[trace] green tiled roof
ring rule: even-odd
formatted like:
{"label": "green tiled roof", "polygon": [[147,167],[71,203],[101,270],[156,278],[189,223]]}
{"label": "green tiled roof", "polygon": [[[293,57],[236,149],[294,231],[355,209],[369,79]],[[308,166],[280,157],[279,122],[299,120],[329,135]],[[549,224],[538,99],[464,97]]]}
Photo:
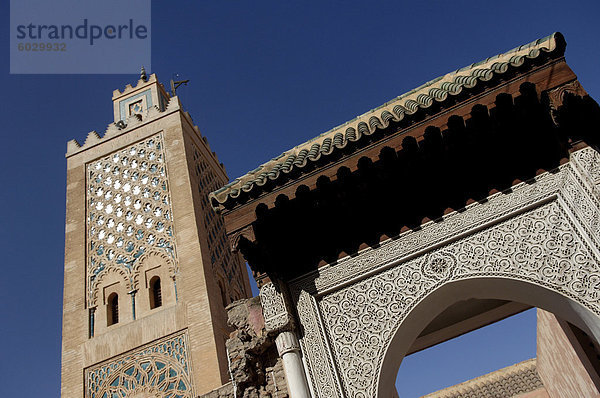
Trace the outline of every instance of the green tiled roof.
{"label": "green tiled roof", "polygon": [[505,73],[510,69],[523,65],[527,59],[535,59],[543,53],[550,53],[554,51],[564,51],[565,43],[563,35],[557,32],[551,35],[501,54],[467,66],[430,81],[374,109],[289,150],[224,186],[210,195],[213,205],[224,204],[229,199],[235,199],[243,192],[249,192],[257,186],[261,186],[270,180],[275,180],[283,173],[289,173],[295,168],[302,168],[312,161],[318,160],[321,156],[330,154],[336,150],[346,147],[348,143],[358,141],[363,137],[373,134],[376,130],[386,128],[391,121],[400,121],[407,115],[415,114],[420,108],[428,108],[436,102],[443,102],[448,96],[457,95],[465,88],[473,88],[480,81],[489,81],[496,75]]}

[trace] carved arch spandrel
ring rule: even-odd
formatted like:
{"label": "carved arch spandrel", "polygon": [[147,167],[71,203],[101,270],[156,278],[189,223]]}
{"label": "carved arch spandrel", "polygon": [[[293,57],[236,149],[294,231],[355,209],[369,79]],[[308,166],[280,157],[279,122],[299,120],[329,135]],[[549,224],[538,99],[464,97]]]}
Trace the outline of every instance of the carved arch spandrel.
{"label": "carved arch spandrel", "polygon": [[116,283],[122,284],[124,292],[130,291],[133,285],[129,275],[122,269],[116,268],[108,268],[99,274],[95,280],[93,288],[89,293],[88,307],[95,307],[104,304],[103,302],[98,303],[98,296],[106,286]]}
{"label": "carved arch spandrel", "polygon": [[[153,250],[140,257],[136,265],[133,282],[136,292],[135,296],[136,304],[136,318],[141,318],[154,312],[154,310],[167,307],[176,303],[175,280],[177,271],[174,259],[163,251]],[[153,300],[151,288],[149,282],[154,278],[159,278],[160,282],[161,298],[161,305],[152,307]]]}
{"label": "carved arch spandrel", "polygon": [[[522,303],[550,311],[579,328],[584,329],[591,335],[586,325],[584,316],[589,310],[575,303],[569,298],[541,284],[505,277],[492,276],[486,277],[477,277],[461,279],[443,284],[431,292],[417,303],[393,332],[393,337],[387,347],[381,364],[374,396],[383,397],[391,396],[396,380],[400,365],[412,344],[423,330],[441,313],[451,305],[469,299],[495,299],[512,301]],[[507,396],[517,395],[526,391],[518,391],[519,386],[515,385],[516,392],[507,391]]]}
{"label": "carved arch spandrel", "polygon": [[519,217],[505,221],[494,227],[458,241],[373,276],[361,282],[323,297],[319,302],[319,309],[324,319],[325,328],[343,383],[343,387],[348,397],[375,397],[375,382],[380,374],[385,352],[400,325],[413,308],[432,292],[450,282],[473,278],[503,278],[521,281],[541,286],[569,298],[598,316],[600,312],[600,267],[597,261],[568,221],[557,202],[552,202]]}
{"label": "carved arch spandrel", "polygon": [[[591,314],[588,318],[597,323],[600,315],[600,270],[598,251],[598,225],[593,225],[599,214],[598,198],[582,182],[581,176],[568,163],[556,172],[540,176],[535,183],[514,188],[513,193],[498,196],[486,204],[474,206],[464,212],[438,224],[431,224],[420,233],[427,239],[408,236],[388,243],[328,269],[320,270],[318,275],[293,281],[291,287],[303,331],[301,342],[313,388],[317,396],[376,397],[377,382],[386,350],[396,331],[413,308],[432,292],[449,283],[477,278],[503,279],[537,286],[561,297]],[[364,276],[358,279],[358,269]],[[484,215],[491,208],[493,214]]]}
{"label": "carved arch spandrel", "polygon": [[135,289],[146,288],[145,284],[140,285],[144,271],[160,267],[163,270],[168,271],[164,274],[171,278],[175,277],[177,271],[175,263],[172,258],[163,252],[157,251],[152,251],[147,253],[140,258],[136,265],[133,280],[133,285]]}

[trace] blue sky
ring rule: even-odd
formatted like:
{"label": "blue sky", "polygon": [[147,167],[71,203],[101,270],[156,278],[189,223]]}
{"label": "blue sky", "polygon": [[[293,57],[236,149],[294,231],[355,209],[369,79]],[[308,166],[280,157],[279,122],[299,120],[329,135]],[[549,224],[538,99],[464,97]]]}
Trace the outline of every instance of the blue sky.
{"label": "blue sky", "polygon": [[[315,2],[239,1],[154,1],[152,5],[152,69],[165,84],[176,73],[192,82],[177,93],[233,179],[293,146],[369,110],[437,76],[560,30],[567,39],[566,59],[592,97],[600,98],[600,80],[597,72],[600,59],[600,1],[508,1],[498,2],[464,1]],[[66,141],[75,137],[82,143],[91,129],[102,133],[112,118],[112,90],[137,81],[136,75],[9,75],[9,23],[8,2],[4,0],[0,17],[5,27],[0,33],[4,56],[0,65],[0,86],[4,92],[0,108],[2,138],[0,175],[3,187],[0,201],[3,211],[0,239],[4,261],[0,281],[0,341],[4,342],[0,364],[0,396],[53,397],[60,396],[60,347],[64,244]],[[535,313],[531,312],[407,359],[401,368],[401,397],[418,396],[516,362],[535,355]],[[468,359],[467,349],[483,354],[489,363]]]}

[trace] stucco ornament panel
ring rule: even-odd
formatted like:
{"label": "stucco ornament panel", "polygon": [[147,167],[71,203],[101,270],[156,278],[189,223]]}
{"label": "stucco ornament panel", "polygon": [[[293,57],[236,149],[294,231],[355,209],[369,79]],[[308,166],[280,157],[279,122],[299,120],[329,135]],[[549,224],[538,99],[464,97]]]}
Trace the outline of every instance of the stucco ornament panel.
{"label": "stucco ornament panel", "polygon": [[300,291],[297,305],[301,328],[301,337],[300,342],[305,361],[307,365],[306,370],[313,388],[316,393],[316,397],[342,397],[342,389],[330,346],[325,333],[324,327],[321,320],[316,300],[306,291]]}
{"label": "stucco ornament panel", "polygon": [[170,397],[191,398],[195,397],[193,386],[191,380],[191,372],[187,348],[189,346],[186,332],[166,338],[142,348],[86,369],[86,398],[105,398]]}
{"label": "stucco ornament panel", "polygon": [[571,225],[557,202],[552,202],[520,216],[503,222],[492,228],[485,230],[402,264],[324,297],[319,301],[319,307],[338,367],[342,376],[344,389],[349,397],[375,397],[375,382],[379,373],[383,354],[398,326],[407,315],[424,297],[442,284],[466,278],[481,277],[499,277],[527,281],[548,287],[573,299],[600,314],[600,267]]}
{"label": "stucco ornament panel", "polygon": [[259,294],[265,321],[265,329],[269,332],[278,331],[291,326],[291,321],[292,317],[288,311],[288,308],[284,294],[279,289],[274,282],[270,282],[261,287]]}
{"label": "stucco ornament panel", "polygon": [[[410,311],[431,292],[449,282],[481,277],[495,277],[523,281],[539,285],[570,298],[600,316],[600,268],[598,261],[599,204],[597,195],[593,191],[594,181],[574,167],[573,162],[562,166],[556,171],[539,176],[533,181],[513,188],[512,192],[495,195],[485,203],[471,206],[461,213],[454,213],[439,223],[431,223],[419,231],[406,234],[375,249],[371,249],[340,263],[291,282],[292,296],[296,302],[302,329],[301,344],[313,388],[319,396],[374,397],[384,355],[392,338]],[[597,155],[587,158],[597,163]]]}
{"label": "stucco ornament panel", "polygon": [[587,176],[590,182],[595,186],[600,185],[600,155],[597,151],[590,147],[587,147],[578,151],[577,151],[572,154],[572,161],[582,173]]}
{"label": "stucco ornament panel", "polygon": [[161,133],[86,165],[87,181],[86,201],[87,205],[87,265],[86,280],[88,306],[97,306],[98,286],[104,275],[114,272],[121,276],[128,290],[137,290],[137,274],[141,258],[150,252],[161,253],[169,258],[170,273],[175,274],[177,270],[171,203],[169,191],[163,140]]}

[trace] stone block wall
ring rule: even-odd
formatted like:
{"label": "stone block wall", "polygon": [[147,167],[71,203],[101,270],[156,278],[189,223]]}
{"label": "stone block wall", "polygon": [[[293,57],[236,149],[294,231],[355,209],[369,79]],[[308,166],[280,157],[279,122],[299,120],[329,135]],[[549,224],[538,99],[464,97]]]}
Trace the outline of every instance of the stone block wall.
{"label": "stone block wall", "polygon": [[266,332],[264,324],[264,319],[259,297],[236,301],[227,307],[228,311],[228,325],[234,329],[226,343],[230,366],[231,381],[217,389],[201,396],[201,398],[289,398],[282,362],[278,355],[275,343],[275,337]]}

